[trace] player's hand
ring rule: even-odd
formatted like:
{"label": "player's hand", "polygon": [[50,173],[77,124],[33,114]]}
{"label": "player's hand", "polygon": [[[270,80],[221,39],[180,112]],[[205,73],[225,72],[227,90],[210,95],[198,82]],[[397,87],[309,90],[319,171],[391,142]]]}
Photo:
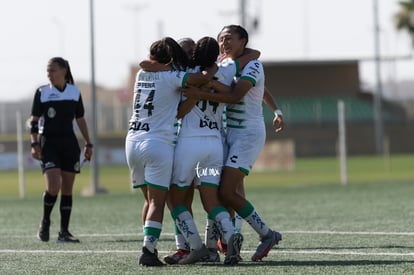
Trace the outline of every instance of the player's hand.
{"label": "player's hand", "polygon": [[199,96],[204,92],[198,88],[190,86],[188,86],[184,88],[180,88],[180,90],[183,94],[185,96],[194,100],[198,100],[202,97]]}
{"label": "player's hand", "polygon": [[275,130],[276,133],[281,132],[284,128],[284,124],[283,117],[279,115],[280,116],[275,117],[273,120],[273,126]]}

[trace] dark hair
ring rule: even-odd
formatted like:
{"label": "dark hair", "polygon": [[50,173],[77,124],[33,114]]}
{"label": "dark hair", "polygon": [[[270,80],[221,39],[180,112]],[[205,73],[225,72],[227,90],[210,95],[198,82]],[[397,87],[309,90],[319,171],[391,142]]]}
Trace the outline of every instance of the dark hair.
{"label": "dark hair", "polygon": [[172,62],[172,50],[169,45],[168,45],[164,39],[163,39],[153,42],[150,48],[150,55],[151,59],[155,60],[160,63],[165,64]]}
{"label": "dark hair", "polygon": [[195,46],[196,43],[195,42],[192,38],[186,37],[178,40],[177,42],[184,51],[189,59],[191,59]]}
{"label": "dark hair", "polygon": [[219,46],[217,42],[214,38],[210,37],[204,37],[197,41],[190,63],[189,67],[193,68],[198,65],[200,68],[202,70],[213,65],[216,61],[219,54]]}
{"label": "dark hair", "polygon": [[188,65],[188,58],[186,54],[177,42],[173,38],[169,37],[162,38],[164,39],[156,41],[151,45],[150,49],[150,53],[151,59],[158,61],[159,63],[166,64],[172,63],[175,68],[179,70],[184,70]]}
{"label": "dark hair", "polygon": [[173,64],[177,70],[184,70],[187,68],[189,61],[188,55],[186,53],[182,48],[173,38],[169,37],[165,37],[164,39],[167,44],[171,47],[172,51],[172,58]]}
{"label": "dark hair", "polygon": [[188,44],[186,43],[193,45],[193,46],[195,45],[195,41],[191,38],[187,37],[185,37],[180,39],[176,42],[181,46],[183,46],[183,44]]}
{"label": "dark hair", "polygon": [[66,73],[65,78],[66,82],[70,84],[74,84],[74,80],[71,71],[70,66],[68,61],[61,57],[54,57],[49,60],[49,64],[56,63],[60,68],[64,68],[66,69]]}
{"label": "dark hair", "polygon": [[233,32],[237,34],[238,34],[240,39],[245,39],[246,41],[245,46],[244,44],[245,48],[247,44],[249,39],[248,36],[248,32],[242,26],[238,25],[226,25],[228,26],[224,26],[220,32],[219,31],[218,38],[222,32],[226,29],[228,29],[231,31],[229,32]]}

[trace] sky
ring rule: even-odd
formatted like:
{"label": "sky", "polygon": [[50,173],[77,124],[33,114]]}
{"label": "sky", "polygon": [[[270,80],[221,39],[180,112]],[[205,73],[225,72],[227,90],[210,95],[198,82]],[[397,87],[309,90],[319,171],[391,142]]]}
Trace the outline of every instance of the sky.
{"label": "sky", "polygon": [[[373,6],[374,0],[246,0],[246,28],[250,34],[249,46],[261,50],[261,61],[348,59],[362,59],[360,76],[364,85],[375,87],[375,63],[371,60],[375,55]],[[0,9],[0,101],[15,101],[32,97],[37,87],[48,82],[46,74],[46,66],[49,59],[54,56],[61,56],[69,61],[75,81],[91,81],[91,53],[90,0],[3,0]],[[190,37],[196,40],[204,36],[216,37],[223,26],[231,24],[240,24],[239,0],[211,0],[207,1],[191,0],[94,0],[94,31],[95,77],[97,85],[117,89],[126,88],[130,66],[147,57],[149,48],[152,42],[164,36],[169,36],[175,38]],[[408,34],[395,31],[393,16],[399,9],[398,0],[377,0],[379,9],[380,31],[380,55],[388,60],[381,63],[381,76],[384,81],[414,80],[414,63],[412,41]],[[251,27],[254,18],[258,19],[259,24],[256,30]]]}

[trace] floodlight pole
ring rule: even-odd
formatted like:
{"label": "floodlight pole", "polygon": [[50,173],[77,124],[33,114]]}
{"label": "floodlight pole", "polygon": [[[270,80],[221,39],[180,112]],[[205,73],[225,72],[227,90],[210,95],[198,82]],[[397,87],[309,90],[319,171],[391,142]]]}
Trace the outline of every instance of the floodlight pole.
{"label": "floodlight pole", "polygon": [[92,175],[91,194],[92,195],[96,194],[99,188],[99,148],[97,134],[98,130],[97,123],[97,99],[96,94],[95,71],[95,61],[94,28],[94,9],[93,0],[90,0],[90,37],[91,71],[91,95],[92,117],[92,130],[91,132],[92,142],[94,145],[94,158],[91,164]]}
{"label": "floodlight pole", "polygon": [[[414,48],[414,9],[411,9],[409,12],[409,32],[412,39],[412,45]],[[414,5],[414,0],[412,0],[411,1]]]}
{"label": "floodlight pole", "polygon": [[242,27],[247,28],[246,23],[246,1],[248,0],[239,0],[240,2],[239,12],[240,14],[240,23]]}
{"label": "floodlight pole", "polygon": [[378,4],[378,0],[373,0],[374,29],[375,27],[374,36],[375,59],[376,85],[376,91],[374,94],[374,119],[376,147],[376,152],[378,155],[382,155],[384,150],[383,149],[383,134],[384,136],[382,113],[382,108],[381,104],[382,96],[381,70],[380,47],[380,33]]}

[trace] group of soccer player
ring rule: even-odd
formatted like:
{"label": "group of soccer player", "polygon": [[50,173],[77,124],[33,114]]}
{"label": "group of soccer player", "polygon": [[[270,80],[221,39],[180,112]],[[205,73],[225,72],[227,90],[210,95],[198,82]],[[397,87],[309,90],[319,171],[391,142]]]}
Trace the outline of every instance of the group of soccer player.
{"label": "group of soccer player", "polygon": [[[241,217],[259,234],[260,242],[251,260],[259,261],[268,255],[269,250],[282,239],[281,234],[269,228],[250,202],[245,197],[243,184],[264,144],[266,135],[262,109],[263,100],[274,112],[273,126],[276,132],[283,130],[283,116],[265,85],[263,65],[258,59],[260,55],[258,51],[247,48],[248,32],[240,25],[229,25],[222,29],[217,38],[203,37],[195,43],[190,39],[183,39],[180,44],[168,36],[153,43],[150,49],[150,59],[140,63],[141,69],[137,74],[134,89],[133,110],[125,143],[126,156],[131,175],[132,187],[141,189],[145,199],[142,214],[144,237],[142,253],[138,263],[147,266],[161,266],[165,264],[158,258],[156,246],[161,234],[164,209],[167,204],[174,220],[175,228],[176,252],[163,258],[166,264],[190,264],[200,261],[220,262],[219,251],[225,254],[224,265],[235,265],[241,260],[240,251],[244,237],[234,226],[235,215]],[[191,207],[195,187],[199,190],[202,204],[208,216],[204,243],[201,238],[194,220]]]}

